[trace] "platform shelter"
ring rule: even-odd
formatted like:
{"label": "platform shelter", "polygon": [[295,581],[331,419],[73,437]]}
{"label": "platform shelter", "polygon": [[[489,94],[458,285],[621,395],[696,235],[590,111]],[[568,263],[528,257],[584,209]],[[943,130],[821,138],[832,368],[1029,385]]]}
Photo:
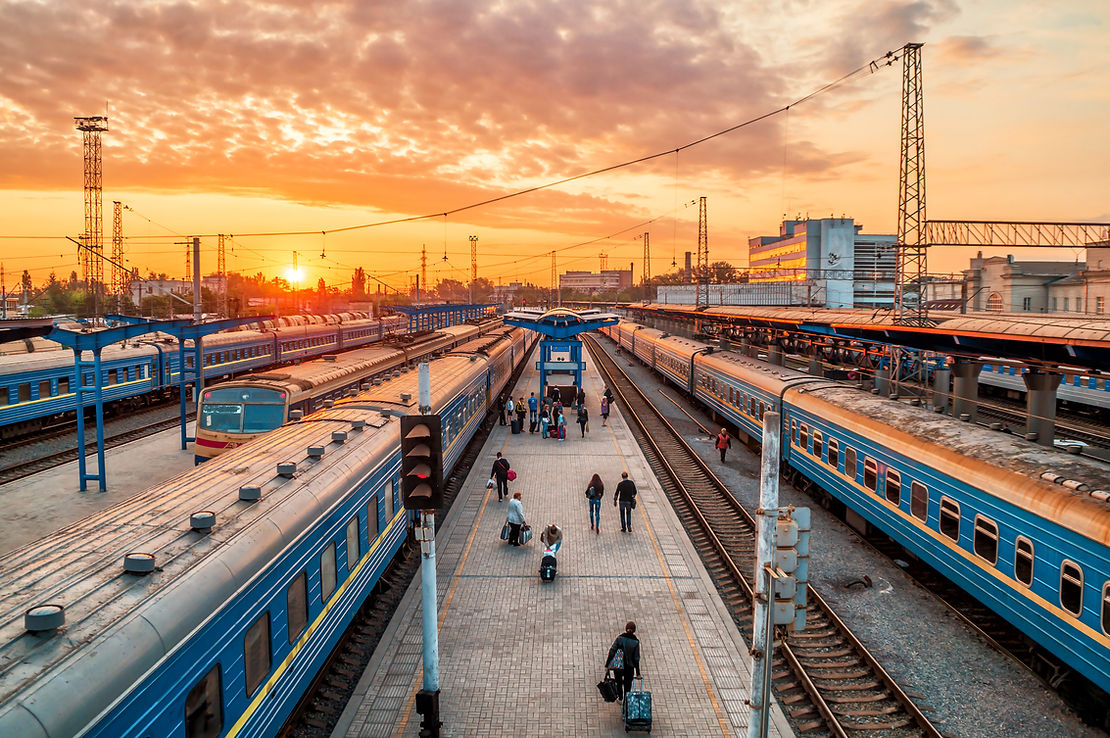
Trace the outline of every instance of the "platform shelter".
{"label": "platform shelter", "polygon": [[582,342],[577,337],[579,333],[617,324],[620,316],[598,310],[576,311],[560,307],[545,311],[524,308],[505,314],[504,323],[538,332],[545,337],[539,342],[540,358],[536,365],[540,380],[540,397],[546,397],[550,374],[572,374],[574,387],[582,388],[582,375],[585,365],[582,354]]}
{"label": "platform shelter", "polygon": [[498,304],[446,304],[444,305],[401,305],[389,306],[389,310],[405,315],[409,318],[409,332],[413,333],[425,330],[436,330],[462,323],[467,320],[491,317],[497,313]]}

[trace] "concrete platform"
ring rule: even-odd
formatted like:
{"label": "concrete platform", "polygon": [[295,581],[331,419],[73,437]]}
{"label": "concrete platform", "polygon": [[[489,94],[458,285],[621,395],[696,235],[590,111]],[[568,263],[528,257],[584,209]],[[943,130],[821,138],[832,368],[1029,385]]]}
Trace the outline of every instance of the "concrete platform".
{"label": "concrete platform", "polygon": [[[441,712],[443,736],[624,736],[619,704],[604,703],[596,690],[608,649],[628,619],[637,622],[645,687],[654,693],[654,736],[746,736],[749,715],[751,659],[715,589],[617,409],[603,428],[597,407],[604,385],[591,361],[585,382],[592,431],[582,440],[578,425],[569,425],[567,441],[542,440],[539,434],[510,435],[508,427],[497,426],[485,447],[481,463],[469,475],[437,538]],[[419,576],[402,601],[333,735],[366,737],[418,736],[420,716],[414,711],[414,695],[421,687],[422,641]],[[502,451],[519,475],[509,490],[522,491],[525,514],[537,536],[526,546],[511,549],[498,539],[508,505],[485,487],[496,451]],[[542,549],[539,530],[553,521],[565,530],[556,582],[544,585],[537,576]],[[612,495],[624,469],[640,490],[632,533],[622,533]],[[606,485],[600,536],[589,529],[585,485],[596,470]],[[538,388],[538,374],[527,370],[513,394],[526,397]],[[772,710],[772,735],[793,735],[777,705]]]}
{"label": "concrete platform", "polygon": [[[0,517],[0,553],[6,553],[48,534],[66,525],[124,500],[141,491],[192,468],[194,464],[194,455],[191,443],[187,450],[180,450],[180,428],[174,428],[110,449],[106,450],[107,491],[101,492],[96,481],[89,482],[87,491],[81,492],[78,477],[78,464],[76,460],[1,486],[0,493],[4,503],[4,515]],[[97,458],[95,451],[86,458],[88,472],[96,471]]]}

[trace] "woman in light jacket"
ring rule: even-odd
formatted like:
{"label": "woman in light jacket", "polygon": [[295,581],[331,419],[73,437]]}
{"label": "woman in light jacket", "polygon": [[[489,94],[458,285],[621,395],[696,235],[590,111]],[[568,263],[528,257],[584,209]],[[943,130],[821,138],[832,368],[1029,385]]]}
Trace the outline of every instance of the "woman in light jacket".
{"label": "woman in light jacket", "polygon": [[514,546],[520,546],[519,538],[521,527],[526,522],[523,511],[522,500],[522,493],[518,491],[513,493],[513,496],[509,503],[507,517],[507,521],[510,527],[510,532],[508,540],[508,544]]}

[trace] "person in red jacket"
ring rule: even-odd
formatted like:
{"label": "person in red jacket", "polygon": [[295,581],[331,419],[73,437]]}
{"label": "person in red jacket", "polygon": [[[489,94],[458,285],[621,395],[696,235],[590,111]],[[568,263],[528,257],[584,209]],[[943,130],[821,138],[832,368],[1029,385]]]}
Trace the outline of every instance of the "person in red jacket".
{"label": "person in red jacket", "polygon": [[720,451],[721,462],[725,462],[726,452],[731,446],[731,439],[726,429],[722,428],[720,432],[716,437],[715,447]]}

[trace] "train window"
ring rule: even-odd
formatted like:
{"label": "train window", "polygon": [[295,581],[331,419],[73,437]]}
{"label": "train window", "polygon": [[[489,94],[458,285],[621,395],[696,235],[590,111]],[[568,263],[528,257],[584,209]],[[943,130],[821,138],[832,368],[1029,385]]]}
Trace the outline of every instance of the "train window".
{"label": "train window", "polygon": [[974,552],[980,557],[988,561],[993,565],[997,564],[998,542],[998,528],[996,523],[986,518],[977,515],[975,519],[973,543]]}
{"label": "train window", "polygon": [[51,394],[51,383],[49,379],[45,380],[40,380],[38,387],[39,395],[40,399],[49,397]]}
{"label": "train window", "polygon": [[1102,593],[1101,610],[1101,626],[1104,633],[1110,635],[1110,581],[1103,585]]}
{"label": "train window", "polygon": [[819,461],[823,456],[823,435],[820,431],[814,430],[813,435],[813,446],[812,453]]}
{"label": "train window", "polygon": [[960,511],[959,504],[952,500],[946,497],[942,497],[940,504],[940,517],[939,524],[940,532],[954,541],[958,541],[959,537]]}
{"label": "train window", "polygon": [[1032,542],[1023,536],[1018,536],[1015,545],[1015,578],[1020,582],[1026,586],[1032,586],[1033,577],[1034,549]]}
{"label": "train window", "polygon": [[809,446],[808,443],[808,438],[809,430],[807,424],[801,424],[799,434],[799,445],[802,450],[808,451]]}
{"label": "train window", "polygon": [[186,355],[186,367],[189,368],[193,368],[193,355],[189,354],[190,355]]}
{"label": "train window", "polygon": [[828,443],[827,462],[835,471],[839,464],[839,452],[838,441],[834,439],[829,439]]}
{"label": "train window", "polygon": [[244,638],[244,669],[247,697],[251,696],[269,673],[271,665],[271,655],[269,611],[262,614],[248,630]]}
{"label": "train window", "polygon": [[0,406],[5,406],[11,404],[9,398],[9,391],[7,387],[0,387]]}
{"label": "train window", "polygon": [[844,453],[845,461],[845,473],[853,482],[856,478],[857,472],[857,455],[855,449],[846,446]]}
{"label": "train window", "polygon": [[321,555],[320,561],[321,579],[321,600],[326,603],[336,588],[336,547],[333,541],[324,550]]}
{"label": "train window", "polygon": [[308,619],[307,594],[307,574],[302,571],[289,586],[287,590],[288,640],[291,645],[296,639],[305,629]]}
{"label": "train window", "polygon": [[106,385],[114,385],[118,383],[118,372],[115,368],[108,371],[108,376],[107,380]]}
{"label": "train window", "polygon": [[729,404],[734,404],[734,399],[735,395],[734,390],[731,386],[728,389],[728,400]]}
{"label": "train window", "polygon": [[221,679],[220,667],[218,663],[191,689],[185,700],[184,711],[185,738],[218,738],[222,731],[222,718]]}
{"label": "train window", "polygon": [[765,403],[761,401],[759,404],[759,418],[762,423],[766,412],[766,407]]}
{"label": "train window", "polygon": [[390,480],[387,484],[385,490],[385,498],[386,520],[391,521],[394,516],[395,512],[394,481]]}
{"label": "train window", "polygon": [[1064,560],[1061,569],[1060,592],[1060,602],[1062,607],[1070,613],[1076,616],[1080,615],[1082,611],[1083,574],[1081,568],[1072,561]]}
{"label": "train window", "polygon": [[876,491],[877,487],[877,464],[875,460],[865,457],[864,466],[864,484],[870,491]]}
{"label": "train window", "polygon": [[356,514],[349,522],[346,529],[347,555],[347,567],[349,572],[352,572],[357,565],[360,557],[358,527],[358,517]]}
{"label": "train window", "polygon": [[368,522],[368,539],[372,545],[378,534],[378,512],[377,495],[373,494],[370,499],[367,506]]}
{"label": "train window", "polygon": [[918,482],[911,482],[911,514],[923,521],[927,520],[928,512],[928,492],[926,487]]}
{"label": "train window", "polygon": [[18,385],[18,402],[29,402],[31,398],[31,388],[29,383],[22,383]]}
{"label": "train window", "polygon": [[901,488],[900,473],[894,470],[888,469],[886,475],[885,493],[887,500],[896,506],[900,504],[900,496]]}

